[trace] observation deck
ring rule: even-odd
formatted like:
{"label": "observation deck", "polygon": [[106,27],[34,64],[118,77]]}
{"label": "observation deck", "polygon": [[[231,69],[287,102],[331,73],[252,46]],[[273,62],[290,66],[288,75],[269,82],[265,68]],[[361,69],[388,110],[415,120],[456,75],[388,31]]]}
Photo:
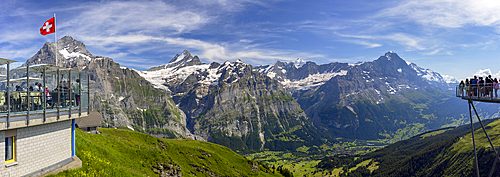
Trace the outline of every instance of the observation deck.
{"label": "observation deck", "polygon": [[494,173],[500,169],[496,169],[496,165],[499,160],[500,162],[500,149],[497,150],[493,144],[488,134],[484,125],[481,120],[479,115],[473,103],[473,101],[487,102],[492,103],[500,103],[500,98],[494,93],[499,89],[495,89],[494,85],[489,83],[484,84],[475,84],[460,86],[459,84],[456,88],[456,97],[459,97],[467,101],[468,99],[471,130],[472,140],[474,149],[475,161],[475,166],[477,177],[481,177],[480,173],[477,152],[474,133],[473,115],[472,111],[473,109],[477,119],[481,126],[484,133],[488,140],[491,147],[495,153],[495,160],[489,172],[488,176],[492,177]]}
{"label": "observation deck", "polygon": [[[478,85],[473,85],[471,86],[466,86],[464,87],[456,86],[456,97],[459,97],[465,100],[477,101],[484,102],[496,103],[500,103],[500,97],[495,97],[495,90],[493,85],[480,86]],[[498,91],[499,93],[500,95],[500,91]]]}
{"label": "observation deck", "polygon": [[[46,64],[31,65],[27,64],[14,69],[10,69],[10,64],[18,61],[0,58],[0,130],[5,130],[37,125],[73,119],[89,115],[89,74],[77,70]],[[40,83],[36,87],[35,83]]]}

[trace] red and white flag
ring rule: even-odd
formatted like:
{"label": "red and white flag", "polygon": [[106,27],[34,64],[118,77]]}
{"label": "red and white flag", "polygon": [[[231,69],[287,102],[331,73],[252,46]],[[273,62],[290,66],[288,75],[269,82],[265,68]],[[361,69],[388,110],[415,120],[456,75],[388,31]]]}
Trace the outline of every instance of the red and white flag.
{"label": "red and white flag", "polygon": [[51,18],[44,23],[44,24],[40,29],[40,31],[41,35],[45,35],[50,34],[55,32],[55,25],[54,20],[55,22],[55,17]]}

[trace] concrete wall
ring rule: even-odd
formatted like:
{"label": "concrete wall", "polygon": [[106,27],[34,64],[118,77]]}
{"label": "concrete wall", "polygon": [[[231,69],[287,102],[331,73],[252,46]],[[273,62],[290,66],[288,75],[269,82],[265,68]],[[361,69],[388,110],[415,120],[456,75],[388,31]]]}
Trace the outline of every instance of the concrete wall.
{"label": "concrete wall", "polygon": [[55,122],[17,129],[17,134],[15,142],[16,165],[10,166],[5,166],[5,131],[0,131],[0,176],[23,176],[50,166],[67,159],[71,157],[71,120],[65,120],[63,121]]}

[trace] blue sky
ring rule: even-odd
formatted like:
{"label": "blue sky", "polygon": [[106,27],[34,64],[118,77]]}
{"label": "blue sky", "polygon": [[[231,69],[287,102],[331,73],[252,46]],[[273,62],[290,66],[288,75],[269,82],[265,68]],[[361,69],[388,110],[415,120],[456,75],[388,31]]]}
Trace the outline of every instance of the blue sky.
{"label": "blue sky", "polygon": [[401,57],[422,67],[461,79],[476,73],[490,73],[500,78],[500,52],[499,48],[500,28],[500,1],[494,0],[392,0],[378,1],[366,0],[348,1],[338,0],[296,1],[274,0],[233,0],[113,1],[33,1],[18,0],[2,2],[0,9],[0,57],[24,61],[32,56],[47,42],[54,42],[54,35],[43,36],[39,35],[39,27],[56,12],[57,20],[57,38],[69,35],[84,43],[91,54],[110,57],[122,65],[142,70],[169,62],[172,57],[186,49],[206,63],[240,59],[254,65],[271,64],[278,60],[285,61],[299,58],[318,63],[340,62],[355,63],[359,61],[373,61],[388,51],[395,51]]}

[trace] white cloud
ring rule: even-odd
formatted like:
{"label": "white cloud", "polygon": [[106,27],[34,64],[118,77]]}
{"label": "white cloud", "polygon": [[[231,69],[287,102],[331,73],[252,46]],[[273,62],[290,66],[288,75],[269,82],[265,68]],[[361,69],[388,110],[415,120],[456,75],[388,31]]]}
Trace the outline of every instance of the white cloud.
{"label": "white cloud", "polygon": [[381,38],[384,38],[392,40],[397,42],[404,46],[405,46],[411,50],[417,49],[418,50],[423,50],[427,49],[420,44],[422,40],[421,38],[417,37],[402,33],[396,33],[388,36],[384,36]]}
{"label": "white cloud", "polygon": [[[131,54],[139,56],[146,53],[158,54],[162,52],[180,51],[187,49],[207,62],[233,60],[238,58],[249,60],[257,64],[267,63],[271,60],[292,60],[298,57],[307,58],[299,55],[297,51],[272,50],[262,47],[262,43],[249,45],[255,41],[243,37],[238,42],[234,43],[207,41],[182,37],[185,34],[190,34],[194,31],[204,31],[205,25],[210,25],[223,18],[219,14],[225,11],[230,12],[241,9],[248,4],[253,4],[265,6],[265,4],[258,1],[245,0],[239,1],[221,1],[205,1],[189,5],[176,4],[177,6],[167,4],[161,1],[147,1],[107,2],[94,4],[70,21],[61,23],[58,28],[66,32],[62,35],[70,35],[86,44],[110,54],[99,53],[98,55],[108,55],[120,62],[120,57],[127,58],[127,64],[143,67],[143,64],[131,63],[134,58]],[[317,54],[301,53],[313,58],[323,56]],[[213,12],[217,8],[222,12]],[[201,7],[206,5],[212,8]]]}
{"label": "white cloud", "polygon": [[257,0],[196,0],[197,4],[199,4],[202,6],[219,6],[217,7],[225,11],[239,11],[243,10],[246,6],[246,5],[251,4],[262,6],[268,6],[267,4],[261,1]]}
{"label": "white cloud", "polygon": [[381,44],[375,43],[371,43],[367,41],[359,40],[344,40],[344,41],[357,44],[365,46],[367,48],[371,48],[380,47],[383,45]]}
{"label": "white cloud", "polygon": [[244,43],[249,43],[253,42],[253,40],[245,39],[240,39],[241,40],[238,42]]}
{"label": "white cloud", "polygon": [[442,49],[443,48],[438,48],[440,49],[436,49],[433,51],[425,53],[422,54],[426,55],[434,55],[439,53]]}
{"label": "white cloud", "polygon": [[[87,43],[92,45],[105,47],[109,45],[115,46],[116,45],[127,45],[132,44],[137,45],[141,48],[131,51],[135,53],[142,53],[153,52],[158,48],[154,47],[148,48],[148,44],[158,42],[165,48],[174,47],[181,49],[186,49],[199,51],[199,53],[192,53],[199,56],[202,60],[206,60],[206,62],[222,62],[227,60],[242,59],[250,60],[254,64],[262,64],[269,63],[269,60],[293,60],[300,56],[303,59],[312,58],[325,57],[324,55],[290,51],[273,50],[254,48],[249,49],[247,48],[237,49],[232,49],[239,44],[227,44],[229,43],[221,44],[211,43],[195,39],[165,37],[158,37],[142,35],[124,35],[122,36],[107,37],[103,36],[87,37],[83,39]],[[117,54],[109,54],[116,59],[126,56],[125,52]],[[146,45],[147,49],[143,50],[142,45]]]}
{"label": "white cloud", "polygon": [[[23,59],[25,60],[30,57],[34,55],[39,48],[34,46],[26,48],[20,48],[13,46],[6,46],[8,47],[4,47],[0,48],[0,54],[1,58],[13,59],[18,61],[22,61],[24,62]],[[19,58],[23,58],[20,60],[19,59]]]}
{"label": "white cloud", "polygon": [[473,75],[479,77],[484,77],[492,74],[492,73],[490,69],[480,69]]}
{"label": "white cloud", "polygon": [[[489,76],[487,75],[492,75],[492,78],[499,78],[500,80],[500,71],[495,74],[492,73],[490,69],[480,69],[473,75],[479,77],[484,77],[482,78]],[[473,77],[472,75],[471,77]]]}
{"label": "white cloud", "polygon": [[59,27],[62,31],[70,31],[65,34],[74,34],[94,36],[98,35],[111,36],[134,33],[157,34],[174,34],[185,33],[197,29],[210,22],[211,19],[205,15],[203,11],[194,12],[190,9],[184,9],[164,3],[160,1],[135,1],[119,2],[114,1],[95,4],[84,11],[71,21],[62,23]]}
{"label": "white cloud", "polygon": [[427,49],[420,44],[423,40],[421,38],[402,33],[396,33],[388,35],[350,35],[335,33],[336,34],[342,37],[350,38],[365,39],[363,40],[345,40],[345,41],[353,43],[363,45],[368,47],[366,48],[373,48],[382,46],[382,44],[369,42],[366,40],[372,40],[376,41],[385,40],[391,40],[396,42],[404,46],[410,50],[423,50]]}
{"label": "white cloud", "polygon": [[498,26],[500,23],[500,1],[496,0],[412,0],[395,7],[383,10],[379,15],[383,17],[391,17],[400,18],[402,16],[424,25],[429,25],[447,28],[455,28],[462,27],[466,25],[485,26]]}

